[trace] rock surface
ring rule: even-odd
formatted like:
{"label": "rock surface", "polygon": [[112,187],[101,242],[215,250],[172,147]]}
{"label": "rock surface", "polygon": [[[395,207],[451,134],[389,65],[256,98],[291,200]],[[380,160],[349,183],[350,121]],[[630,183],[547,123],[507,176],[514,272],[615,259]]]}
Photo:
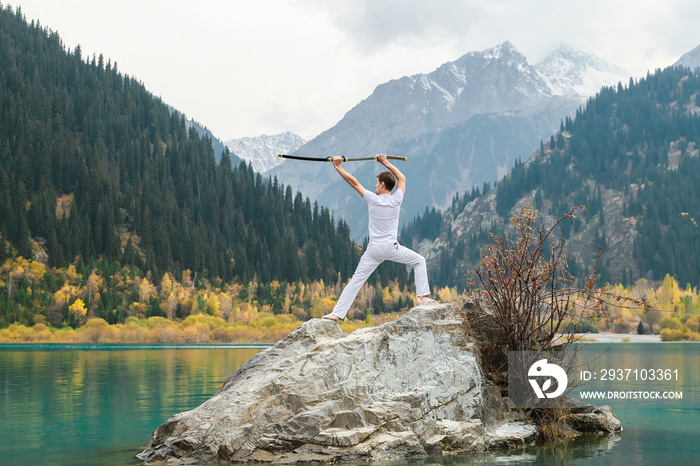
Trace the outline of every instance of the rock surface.
{"label": "rock surface", "polygon": [[573,429],[581,433],[613,433],[622,431],[622,426],[620,422],[614,415],[610,406],[606,406],[596,407],[569,397],[566,401],[566,408],[570,411],[569,418],[569,423]]}
{"label": "rock surface", "polygon": [[345,335],[335,322],[319,319],[310,320],[274,346],[258,354],[231,376],[218,393],[195,409],[175,415],[155,431],[147,448],[138,456],[143,461],[182,464],[197,462],[230,461],[308,462],[388,460],[428,455],[458,453],[532,443],[538,430],[530,423],[489,420],[487,413],[489,391],[482,373],[477,349],[462,317],[451,305],[430,304],[417,307],[394,322]]}

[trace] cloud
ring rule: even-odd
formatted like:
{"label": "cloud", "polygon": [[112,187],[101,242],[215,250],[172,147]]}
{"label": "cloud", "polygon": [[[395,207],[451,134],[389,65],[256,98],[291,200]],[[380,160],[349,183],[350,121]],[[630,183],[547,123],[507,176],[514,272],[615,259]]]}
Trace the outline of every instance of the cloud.
{"label": "cloud", "polygon": [[371,54],[397,43],[408,44],[419,42],[435,41],[446,37],[463,35],[469,27],[478,17],[478,9],[471,7],[465,0],[444,0],[437,2],[421,0],[388,0],[384,1],[362,0],[336,2],[318,1],[306,2],[307,6],[313,5],[315,9],[324,10],[331,20],[360,52]]}
{"label": "cloud", "polygon": [[121,71],[143,82],[149,90],[188,115],[211,128],[221,139],[293,131],[309,139],[332,126],[383,82],[406,75],[429,72],[469,51],[480,51],[509,40],[534,64],[562,43],[591,49],[599,56],[639,76],[656,67],[668,66],[700,42],[696,32],[700,27],[700,3],[696,0],[535,0],[206,0],[197,4],[187,0],[169,0],[165,9],[163,0],[123,0],[119,2],[98,2],[91,0],[7,0],[21,6],[28,19],[40,19],[42,24],[56,30],[70,49],[80,44],[85,56],[97,53],[117,62]]}

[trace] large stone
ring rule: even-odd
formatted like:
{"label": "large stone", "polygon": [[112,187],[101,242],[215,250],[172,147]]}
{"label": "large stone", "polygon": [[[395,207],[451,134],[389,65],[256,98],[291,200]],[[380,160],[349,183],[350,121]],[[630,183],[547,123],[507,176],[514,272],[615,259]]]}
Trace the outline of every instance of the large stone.
{"label": "large stone", "polygon": [[467,331],[464,319],[451,305],[430,304],[417,307],[394,322],[345,334],[335,322],[319,319],[310,320],[274,346],[258,354],[232,375],[213,397],[195,409],[175,415],[156,430],[148,446],[139,456],[143,461],[180,463],[226,461],[306,462],[387,460],[436,454],[460,453],[507,445],[522,445],[533,440],[533,425],[503,422],[489,427],[485,398],[488,392],[474,341]]}
{"label": "large stone", "polygon": [[586,412],[573,412],[570,416],[569,422],[573,428],[582,433],[613,433],[622,431],[622,426],[620,422],[614,415],[610,406],[592,407]]}

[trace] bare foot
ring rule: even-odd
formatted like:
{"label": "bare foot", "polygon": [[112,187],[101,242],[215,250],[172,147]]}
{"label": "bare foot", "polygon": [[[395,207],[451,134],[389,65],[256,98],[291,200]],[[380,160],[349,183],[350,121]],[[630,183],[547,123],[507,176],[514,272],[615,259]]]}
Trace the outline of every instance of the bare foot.
{"label": "bare foot", "polygon": [[431,303],[437,303],[437,301],[426,296],[421,296],[417,297],[417,302],[419,305]]}
{"label": "bare foot", "polygon": [[340,321],[339,317],[331,313],[323,316],[320,318],[334,321],[338,322],[339,321]]}

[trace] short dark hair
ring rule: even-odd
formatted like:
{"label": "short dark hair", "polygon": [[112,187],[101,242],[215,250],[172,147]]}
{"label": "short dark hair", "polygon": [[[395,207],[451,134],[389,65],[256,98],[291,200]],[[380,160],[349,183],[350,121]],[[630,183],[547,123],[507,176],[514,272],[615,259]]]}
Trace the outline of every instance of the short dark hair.
{"label": "short dark hair", "polygon": [[393,174],[389,171],[385,171],[376,176],[379,182],[383,182],[386,188],[390,191],[392,191],[395,185],[396,181],[396,180]]}

